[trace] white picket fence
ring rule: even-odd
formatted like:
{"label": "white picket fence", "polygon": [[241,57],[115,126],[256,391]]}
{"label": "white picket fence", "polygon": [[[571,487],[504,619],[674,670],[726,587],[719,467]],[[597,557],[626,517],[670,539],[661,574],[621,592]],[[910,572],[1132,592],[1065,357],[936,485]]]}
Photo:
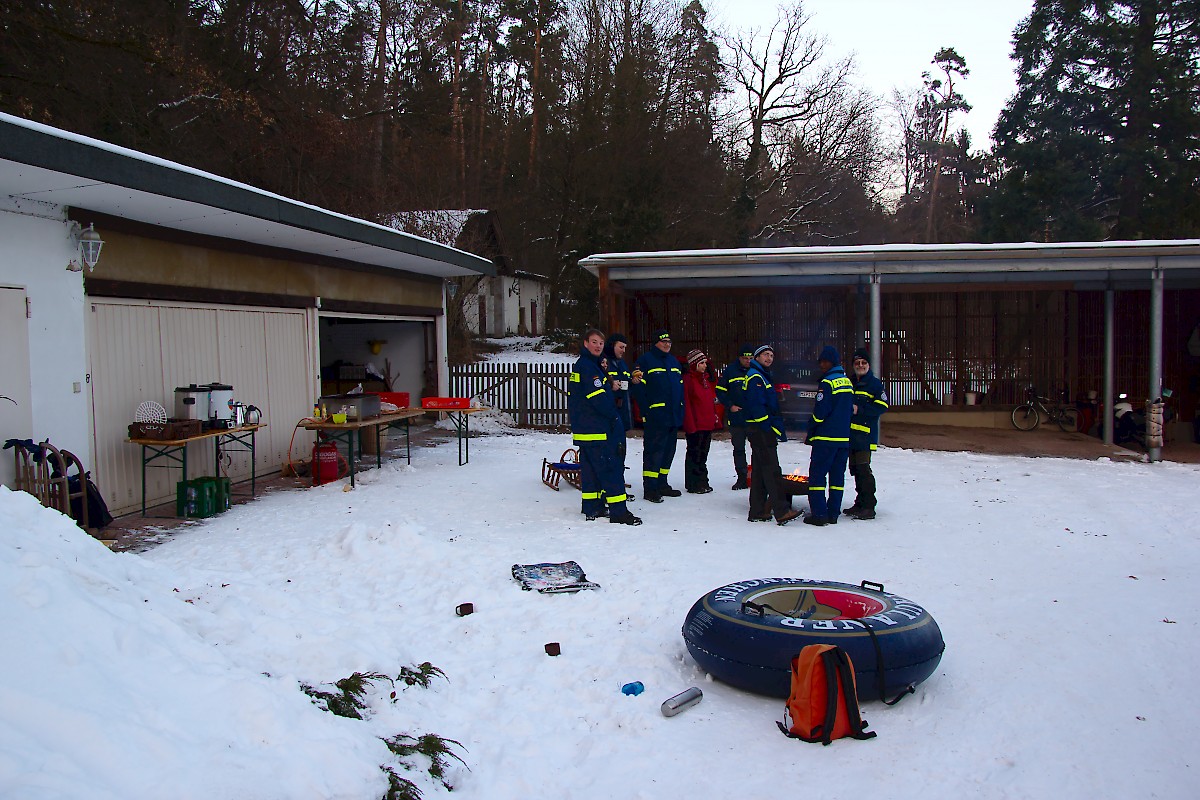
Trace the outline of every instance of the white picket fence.
{"label": "white picket fence", "polygon": [[450,396],[479,398],[483,405],[499,409],[512,415],[520,427],[564,427],[569,424],[567,408],[568,380],[572,367],[569,363],[552,364],[500,362],[486,362],[473,364],[452,366],[450,370]]}

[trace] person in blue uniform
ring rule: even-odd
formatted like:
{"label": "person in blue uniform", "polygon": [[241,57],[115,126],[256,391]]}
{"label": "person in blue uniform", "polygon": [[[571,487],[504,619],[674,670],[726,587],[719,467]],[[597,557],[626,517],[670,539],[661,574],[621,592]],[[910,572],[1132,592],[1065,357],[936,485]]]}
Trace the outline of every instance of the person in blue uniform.
{"label": "person in blue uniform", "polygon": [[668,477],[677,446],[677,433],[684,420],[684,395],[680,362],[670,354],[672,344],[669,330],[659,329],[652,333],[653,346],[637,360],[636,366],[642,375],[642,382],[634,388],[644,421],[643,472],[644,497],[648,502],[660,503],[664,497],[679,497],[683,493],[669,485]]}
{"label": "person in blue uniform", "polygon": [[717,385],[717,399],[726,409],[725,419],[730,431],[734,465],[737,478],[731,489],[736,491],[748,489],[746,451],[747,431],[743,406],[746,378],[755,347],[751,345],[743,345],[739,350],[737,358],[725,368]]}
{"label": "person in blue uniform", "polygon": [[630,405],[630,387],[632,380],[630,369],[623,359],[628,346],[628,340],[623,334],[613,333],[606,338],[603,353],[607,375],[612,385],[614,399],[626,432],[633,428]]}
{"label": "person in blue uniform", "polygon": [[585,334],[580,355],[569,378],[568,409],[574,444],[579,450],[582,503],[582,512],[588,521],[607,516],[610,523],[640,525],[642,521],[627,510],[622,459],[618,450],[625,437],[625,429],[614,399],[610,381],[601,365],[605,337],[602,332],[591,328]]}
{"label": "person in blue uniform", "polygon": [[871,466],[871,458],[879,443],[879,422],[881,415],[889,409],[887,394],[883,382],[871,371],[870,356],[867,350],[860,348],[854,352],[851,366],[854,391],[854,401],[850,435],[849,470],[855,481],[856,497],[853,505],[842,513],[860,520],[870,520],[876,518],[876,481]]}
{"label": "person in blue uniform", "polygon": [[810,514],[804,518],[805,523],[820,526],[836,523],[840,514],[844,491],[845,471],[849,455],[851,418],[853,414],[854,395],[852,384],[841,365],[840,355],[835,347],[826,345],[818,356],[818,365],[822,373],[812,417],[805,441],[811,445],[808,490]]}
{"label": "person in blue uniform", "polygon": [[[629,368],[624,359],[628,346],[628,339],[621,333],[612,333],[606,338],[602,358],[602,363],[608,376],[616,405],[623,424],[624,431],[618,448],[622,466],[622,475],[626,469],[627,433],[633,426],[632,419],[630,389],[633,379]],[[627,493],[627,500],[631,501],[635,499],[634,495]]]}
{"label": "person in blue uniform", "polygon": [[783,424],[778,412],[778,395],[771,381],[770,368],[774,360],[774,351],[770,345],[762,345],[754,350],[747,372],[743,396],[746,427],[752,453],[748,520],[752,522],[765,522],[774,517],[778,525],[784,525],[801,514],[798,510],[792,509],[789,496],[785,493],[777,449],[780,441],[786,441]]}

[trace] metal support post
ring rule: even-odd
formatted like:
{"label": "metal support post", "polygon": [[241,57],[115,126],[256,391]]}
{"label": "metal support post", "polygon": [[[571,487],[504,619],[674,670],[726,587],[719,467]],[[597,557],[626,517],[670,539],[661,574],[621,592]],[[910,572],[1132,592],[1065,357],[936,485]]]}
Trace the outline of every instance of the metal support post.
{"label": "metal support post", "polygon": [[1114,442],[1114,406],[1115,402],[1114,377],[1114,324],[1115,292],[1110,282],[1105,291],[1104,330],[1103,397],[1102,409],[1104,417],[1102,421],[1103,442],[1110,447]]}
{"label": "metal support post", "polygon": [[[1156,257],[1156,268],[1152,271],[1151,286],[1149,376],[1149,392],[1147,397],[1148,403],[1153,403],[1162,398],[1162,353],[1163,331],[1164,280],[1164,271],[1158,267]],[[1148,436],[1148,458],[1151,463],[1161,460],[1161,446],[1149,446]],[[1149,405],[1147,405],[1147,422],[1149,423]]]}

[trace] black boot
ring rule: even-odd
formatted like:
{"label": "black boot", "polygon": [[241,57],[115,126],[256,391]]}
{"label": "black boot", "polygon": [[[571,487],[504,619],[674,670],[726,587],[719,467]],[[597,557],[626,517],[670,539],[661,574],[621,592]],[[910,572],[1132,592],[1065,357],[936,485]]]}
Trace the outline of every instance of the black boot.
{"label": "black boot", "polygon": [[628,512],[623,514],[609,517],[609,523],[620,524],[634,526],[642,525],[642,519]]}
{"label": "black boot", "polygon": [[661,496],[666,497],[681,497],[682,492],[667,485],[663,485],[660,489]]}

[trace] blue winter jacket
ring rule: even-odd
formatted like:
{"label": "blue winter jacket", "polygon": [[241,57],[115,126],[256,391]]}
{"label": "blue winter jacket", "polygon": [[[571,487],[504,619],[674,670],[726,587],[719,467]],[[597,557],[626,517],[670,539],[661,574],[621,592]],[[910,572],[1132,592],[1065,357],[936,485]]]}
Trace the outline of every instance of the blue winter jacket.
{"label": "blue winter jacket", "polygon": [[648,426],[664,428],[678,428],[682,426],[684,417],[684,395],[680,362],[669,353],[664,353],[657,347],[652,347],[637,360],[636,367],[642,371],[643,378],[636,395],[643,418]]}
{"label": "blue winter jacket", "polygon": [[[746,426],[745,403],[745,395],[747,375],[747,370],[743,369],[740,360],[736,359],[723,370],[717,386],[717,399],[726,409],[726,422],[731,427],[742,427]],[[735,412],[728,409],[735,404],[742,409]]]}
{"label": "blue winter jacket", "polygon": [[882,381],[870,371],[860,377],[855,376],[852,380],[854,388],[854,405],[857,410],[852,416],[850,435],[850,448],[857,451],[876,450],[879,440],[879,417],[889,409],[887,394]]}
{"label": "blue winter jacket", "polygon": [[751,429],[758,428],[772,433],[781,441],[787,441],[782,419],[779,415],[778,395],[771,380],[770,372],[757,361],[752,360],[746,373],[743,410],[746,426]]}
{"label": "blue winter jacket", "polygon": [[851,418],[853,413],[854,393],[853,386],[842,366],[838,365],[831,368],[823,377],[819,383],[817,397],[808,431],[807,441],[813,444],[829,444],[839,447],[849,447]]}
{"label": "blue winter jacket", "polygon": [[[611,338],[606,341],[603,357],[607,362],[607,375],[610,381],[614,380],[621,381],[629,385],[632,379],[630,370],[623,360],[616,357],[613,348],[613,342]],[[630,430],[633,426],[630,404],[629,389],[612,389],[614,400],[626,431]]]}
{"label": "blue winter jacket", "polygon": [[569,378],[568,411],[575,445],[590,445],[621,442],[624,438],[624,427],[613,397],[610,384],[600,365],[600,359],[585,350],[575,364]]}

